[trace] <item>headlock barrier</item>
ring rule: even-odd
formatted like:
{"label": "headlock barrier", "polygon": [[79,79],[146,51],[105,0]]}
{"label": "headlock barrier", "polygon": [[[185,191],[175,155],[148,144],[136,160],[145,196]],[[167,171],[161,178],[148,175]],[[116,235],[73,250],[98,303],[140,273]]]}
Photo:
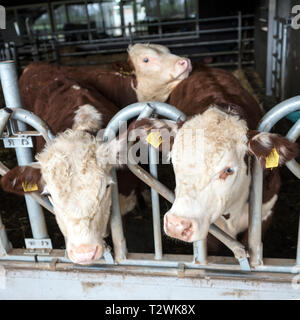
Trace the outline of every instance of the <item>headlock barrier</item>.
{"label": "headlock barrier", "polygon": [[[254,165],[249,214],[249,251],[238,241],[212,223],[208,231],[232,251],[234,257],[208,256],[206,240],[198,241],[193,244],[194,255],[184,255],[164,254],[162,248],[162,235],[160,219],[159,195],[173,203],[175,194],[159,181],[156,162],[158,150],[149,145],[149,163],[150,173],[135,163],[128,147],[128,168],[151,188],[154,241],[154,254],[144,253],[128,253],[121,220],[118,189],[118,183],[113,184],[111,217],[110,221],[113,244],[113,250],[106,245],[103,257],[90,266],[75,265],[66,257],[65,250],[53,249],[48,234],[43,212],[41,206],[53,213],[52,206],[44,196],[34,193],[25,197],[33,236],[33,239],[25,239],[26,249],[13,248],[8,238],[0,216],[0,298],[60,298],[137,299],[160,298],[169,299],[263,298],[300,298],[299,274],[300,270],[300,239],[299,232],[296,259],[263,258],[261,234],[262,194],[263,170],[257,160]],[[7,61],[0,64],[0,75],[6,108],[0,109],[0,136],[5,146],[15,148],[18,162],[21,166],[32,163],[33,159],[29,148],[32,144],[31,137],[42,136],[48,143],[54,136],[47,124],[31,112],[22,109],[16,74],[13,61]],[[103,138],[105,141],[111,133],[117,134],[120,121],[157,116],[176,122],[185,119],[185,115],[174,107],[167,104],[150,101],[129,105],[114,116],[106,127]],[[300,109],[300,95],[280,103],[267,113],[261,121],[258,130],[268,132],[277,122],[288,114]],[[295,142],[300,134],[300,119],[288,132],[287,137]],[[300,165],[293,159],[286,165],[300,179]],[[0,174],[4,175],[9,169],[0,162]],[[26,125],[33,127],[36,131],[27,131]],[[117,181],[114,168],[111,176]]]}

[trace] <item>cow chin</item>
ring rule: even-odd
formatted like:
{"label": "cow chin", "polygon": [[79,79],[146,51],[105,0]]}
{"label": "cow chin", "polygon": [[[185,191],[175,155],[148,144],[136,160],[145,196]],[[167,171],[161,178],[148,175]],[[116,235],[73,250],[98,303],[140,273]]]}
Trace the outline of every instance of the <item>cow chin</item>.
{"label": "cow chin", "polygon": [[164,217],[164,230],[166,234],[170,237],[181,240],[187,242],[193,242],[206,239],[208,232],[210,224],[209,222],[205,220],[200,222],[198,219],[185,217],[176,215],[168,212]]}

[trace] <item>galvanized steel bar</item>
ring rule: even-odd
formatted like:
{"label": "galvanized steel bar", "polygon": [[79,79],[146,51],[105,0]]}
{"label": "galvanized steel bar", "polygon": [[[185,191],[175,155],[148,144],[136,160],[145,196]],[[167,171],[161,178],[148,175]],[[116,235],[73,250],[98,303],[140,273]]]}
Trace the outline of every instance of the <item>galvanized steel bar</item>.
{"label": "galvanized steel bar", "polygon": [[284,100],[286,95],[285,89],[286,77],[286,67],[287,47],[287,25],[286,23],[282,23],[282,39],[281,50],[282,48],[281,55],[281,75],[280,94],[281,92],[280,99],[283,100]]}
{"label": "galvanized steel bar", "polygon": [[[249,236],[248,241],[249,241],[250,261],[252,266],[261,265],[263,260],[262,250],[261,235],[262,204],[263,180],[263,169],[258,160],[255,160],[252,180],[250,205],[249,212],[249,227],[248,232]],[[300,110],[300,96],[296,96],[280,103],[270,110],[261,120],[258,129],[261,132],[269,132],[278,121],[290,113],[295,111]]]}
{"label": "galvanized steel bar", "polygon": [[[297,139],[300,135],[300,118],[293,126],[289,131],[286,136],[286,137],[292,141],[296,141]],[[297,176],[298,179],[300,179],[300,166],[296,160],[294,159],[293,159],[286,164],[286,165],[293,174]],[[300,265],[300,217],[299,215],[298,235],[297,245],[296,262],[297,265]]]}
{"label": "galvanized steel bar", "polygon": [[[20,94],[18,88],[18,80],[15,68],[13,61],[5,61],[0,63],[0,75],[2,88],[6,105],[9,108],[17,107],[22,108]],[[48,238],[48,235],[44,215],[42,210],[39,204],[38,204],[25,194],[25,199],[30,221],[32,232],[34,238],[39,239]],[[31,151],[27,148],[15,148],[18,162],[19,165],[25,165],[33,161]],[[26,131],[26,126],[23,122],[18,122],[18,127],[20,131]]]}
{"label": "galvanized steel bar", "polygon": [[35,129],[39,132],[40,132],[44,139],[45,139],[46,143],[49,143],[52,139],[56,138],[55,137],[47,123],[33,113],[27,110],[20,108],[10,108],[13,112],[11,118],[12,119],[16,120],[29,125]]}
{"label": "galvanized steel bar", "polygon": [[240,10],[238,13],[238,53],[238,68],[241,69],[242,65],[242,15]]}
{"label": "galvanized steel bar", "polygon": [[272,60],[273,48],[274,22],[274,18],[276,14],[276,0],[269,0],[268,11],[268,27],[267,48],[267,55],[266,64],[267,62],[266,71],[266,95],[272,95],[272,84],[271,86],[272,80]]}
{"label": "galvanized steel bar", "polygon": [[[155,189],[151,188],[152,212],[153,221],[154,243],[155,255],[155,259],[162,259],[162,245],[161,230],[160,215],[160,211],[159,196]],[[156,163],[158,163],[157,158],[158,160],[158,150],[149,145],[148,151],[149,149],[149,169],[150,173],[156,180],[158,176]],[[149,104],[147,104],[139,115],[138,120],[151,116],[154,111],[154,107]]]}
{"label": "galvanized steel bar", "polygon": [[[160,211],[159,196],[155,189],[151,188],[152,209],[153,221],[154,237],[155,255],[155,259],[161,259],[162,257],[162,245],[161,230],[160,215]],[[152,176],[157,179],[158,177],[157,166],[156,164],[159,157],[159,151],[150,145],[148,149],[149,151],[149,170]]]}
{"label": "galvanized steel bar", "polygon": [[193,243],[193,246],[194,262],[197,263],[204,265],[207,264],[207,239],[203,240],[200,240]]}
{"label": "galvanized steel bar", "polygon": [[2,136],[4,129],[6,126],[8,121],[12,114],[12,110],[8,108],[2,108],[4,109],[0,109],[0,137]]}
{"label": "galvanized steel bar", "polygon": [[8,252],[12,249],[12,246],[8,239],[4,224],[2,223],[1,214],[0,216],[0,257],[6,256]]}
{"label": "galvanized steel bar", "polygon": [[127,252],[126,241],[123,230],[121,214],[120,212],[119,195],[117,179],[116,170],[114,167],[111,171],[112,178],[116,182],[112,186],[112,204],[110,224],[111,228],[111,233],[114,246],[114,256],[116,261],[118,262],[126,259]]}

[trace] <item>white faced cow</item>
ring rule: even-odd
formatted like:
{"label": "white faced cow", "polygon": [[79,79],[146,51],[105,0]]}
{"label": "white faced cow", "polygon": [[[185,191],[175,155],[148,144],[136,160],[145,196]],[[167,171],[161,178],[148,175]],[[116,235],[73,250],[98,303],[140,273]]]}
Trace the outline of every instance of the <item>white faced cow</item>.
{"label": "white faced cow", "polygon": [[[248,129],[247,122],[231,106],[221,108],[211,104],[203,113],[196,115],[180,125],[175,124],[170,126],[170,122],[157,119],[153,120],[146,119],[136,122],[135,127],[149,131],[153,129],[160,131],[164,140],[168,137],[167,130],[175,137],[170,156],[173,164],[176,181],[175,200],[171,208],[164,216],[164,231],[168,236],[188,242],[192,242],[206,238],[210,224],[214,223],[233,237],[247,229],[248,225],[249,190],[251,178],[251,172],[248,161],[248,156],[252,155],[259,159],[263,167],[265,166],[266,158],[275,148],[279,156],[279,166],[297,156],[298,145],[276,134],[268,133],[260,133]],[[277,198],[279,185],[278,170],[266,169],[264,185],[264,199],[262,216],[264,221],[269,218]]]}
{"label": "white faced cow", "polygon": [[[122,145],[126,145],[126,137],[105,143],[96,140],[95,136],[98,130],[110,120],[119,109],[105,96],[106,90],[110,90],[108,96],[114,96],[116,101],[122,101],[122,91],[112,91],[116,82],[129,81],[120,76],[101,70],[90,79],[77,79],[80,72],[73,69],[42,64],[33,64],[24,71],[20,81],[24,100],[32,102],[30,110],[47,122],[57,135],[55,139],[43,149],[44,145],[38,140],[37,148],[39,152],[36,158],[39,163],[40,169],[26,167],[16,167],[9,171],[1,180],[1,185],[4,190],[22,195],[25,194],[21,184],[36,184],[40,192],[47,194],[53,205],[57,222],[67,241],[66,245],[69,258],[76,263],[87,264],[97,260],[103,254],[103,239],[107,234],[107,224],[110,216],[112,179],[110,175],[111,168],[118,163],[117,155]],[[160,63],[159,57],[161,46],[146,46],[150,61],[156,55],[156,64],[160,64],[161,70],[156,69],[160,76],[165,73],[159,87],[154,79],[147,83],[153,90],[158,92],[175,79],[176,83],[188,76],[188,60],[170,54],[166,48],[163,56],[164,64]],[[121,213],[126,213],[134,208],[136,201],[135,191],[139,188],[140,181],[127,170],[117,171],[119,183]],[[107,75],[107,83],[104,82]],[[118,92],[119,98],[115,96]]]}

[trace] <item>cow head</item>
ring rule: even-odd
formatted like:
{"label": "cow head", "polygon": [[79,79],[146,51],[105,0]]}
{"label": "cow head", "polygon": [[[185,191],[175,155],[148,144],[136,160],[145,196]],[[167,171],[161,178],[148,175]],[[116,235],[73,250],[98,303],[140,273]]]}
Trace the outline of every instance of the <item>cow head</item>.
{"label": "cow head", "polygon": [[76,263],[90,263],[99,258],[103,252],[103,239],[106,235],[107,226],[110,214],[111,200],[111,186],[113,182],[110,172],[113,165],[117,163],[117,157],[118,149],[122,143],[122,139],[114,139],[109,142],[100,142],[90,133],[99,131],[101,124],[101,116],[93,106],[85,105],[79,108],[75,117],[73,127],[59,134],[49,143],[45,147],[43,151],[36,156],[40,169],[24,166],[11,169],[1,180],[1,185],[4,190],[20,194],[37,190],[42,193],[47,194],[53,206],[57,222],[66,240],[66,245],[69,258]]}
{"label": "cow head", "polygon": [[165,46],[154,44],[136,44],[128,47],[129,60],[135,73],[137,81],[136,87],[133,87],[137,93],[138,101],[159,101],[163,102],[167,100],[172,90],[183,80],[187,78],[192,69],[190,60],[170,53],[169,49]]}
{"label": "cow head", "polygon": [[167,235],[188,242],[192,242],[206,238],[210,224],[215,222],[220,217],[229,213],[242,211],[248,200],[249,195],[250,175],[246,159],[248,155],[253,155],[260,160],[263,168],[267,157],[275,147],[279,157],[279,166],[296,156],[298,148],[296,144],[276,134],[249,131],[246,122],[237,115],[225,112],[216,107],[211,107],[202,114],[197,115],[188,120],[183,125],[171,124],[159,119],[149,120],[147,124],[143,121],[140,126],[137,121],[136,127],[142,127],[148,131],[153,129],[160,130],[163,140],[167,135],[162,131],[167,129],[175,135],[173,146],[170,155],[173,164],[176,181],[175,200],[171,208],[164,216],[164,229]]}

